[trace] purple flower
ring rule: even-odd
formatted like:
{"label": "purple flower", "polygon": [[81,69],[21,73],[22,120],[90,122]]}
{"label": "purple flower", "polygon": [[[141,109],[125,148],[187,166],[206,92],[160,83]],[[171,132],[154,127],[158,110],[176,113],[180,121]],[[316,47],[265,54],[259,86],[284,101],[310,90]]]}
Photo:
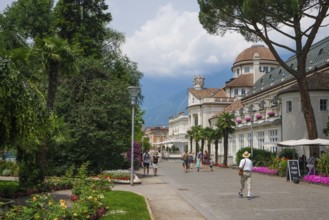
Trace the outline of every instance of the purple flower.
{"label": "purple flower", "polygon": [[278,173],[278,170],[274,169],[270,169],[267,167],[254,167],[253,170],[253,172],[257,172],[267,174],[271,174],[273,175]]}
{"label": "purple flower", "polygon": [[308,182],[313,183],[317,183],[329,185],[329,177],[320,176],[316,175],[307,175],[306,177],[305,175],[303,179]]}
{"label": "purple flower", "polygon": [[268,114],[267,112],[268,116],[273,117],[271,116],[275,116],[275,113],[273,112],[268,112]]}
{"label": "purple flower", "polygon": [[262,115],[258,114],[255,115],[255,116],[257,120],[261,119],[262,117]]}

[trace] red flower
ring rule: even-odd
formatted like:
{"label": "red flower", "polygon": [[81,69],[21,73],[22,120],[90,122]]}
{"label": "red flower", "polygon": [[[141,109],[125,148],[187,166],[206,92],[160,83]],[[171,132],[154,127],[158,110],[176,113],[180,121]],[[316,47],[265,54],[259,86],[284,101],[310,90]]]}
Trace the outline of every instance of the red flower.
{"label": "red flower", "polygon": [[72,194],[70,197],[70,198],[73,202],[78,200],[79,199],[78,195]]}

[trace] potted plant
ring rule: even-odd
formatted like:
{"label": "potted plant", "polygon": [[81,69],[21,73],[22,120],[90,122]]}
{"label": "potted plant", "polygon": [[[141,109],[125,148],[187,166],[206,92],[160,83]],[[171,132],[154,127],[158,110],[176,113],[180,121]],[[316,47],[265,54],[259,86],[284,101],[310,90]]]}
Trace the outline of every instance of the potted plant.
{"label": "potted plant", "polygon": [[267,113],[269,117],[271,117],[275,116],[275,113],[273,112],[269,112]]}
{"label": "potted plant", "polygon": [[251,121],[251,118],[249,117],[245,117],[245,121],[247,122]]}
{"label": "potted plant", "polygon": [[258,120],[262,119],[262,115],[258,114],[255,115],[256,119],[257,120]]}
{"label": "potted plant", "polygon": [[236,123],[238,124],[242,123],[242,120],[240,119],[236,119]]}

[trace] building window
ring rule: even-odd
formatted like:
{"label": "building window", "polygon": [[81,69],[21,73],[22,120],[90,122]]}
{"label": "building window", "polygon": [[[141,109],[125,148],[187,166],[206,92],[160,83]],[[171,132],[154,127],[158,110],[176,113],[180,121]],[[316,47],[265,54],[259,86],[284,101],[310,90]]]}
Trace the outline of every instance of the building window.
{"label": "building window", "polygon": [[236,73],[238,77],[240,73],[240,69],[237,69],[236,72]]}
{"label": "building window", "polygon": [[278,130],[269,130],[269,140],[272,144],[272,141],[274,143],[278,141]]}
{"label": "building window", "polygon": [[246,95],[246,91],[245,88],[242,88],[241,91],[241,95],[244,96]]}
{"label": "building window", "polygon": [[274,67],[270,67],[270,71],[273,71],[275,68]]}
{"label": "building window", "polygon": [[292,101],[286,101],[286,113],[288,113],[292,112]]}
{"label": "building window", "polygon": [[234,97],[238,96],[238,89],[236,89],[238,88],[234,89]]}
{"label": "building window", "polygon": [[198,115],[196,113],[194,116],[194,125],[197,126],[198,124]]}
{"label": "building window", "polygon": [[253,142],[252,144],[252,134],[250,133],[247,134],[248,138],[248,146],[252,146]]}
{"label": "building window", "polygon": [[239,147],[240,149],[244,147],[244,134],[239,134]]}
{"label": "building window", "polygon": [[250,71],[250,67],[244,67],[244,71],[245,73],[249,73]]}
{"label": "building window", "polygon": [[320,99],[320,111],[327,111],[328,110],[327,103],[328,105],[328,100],[326,99]]}
{"label": "building window", "polygon": [[269,68],[266,66],[267,67],[263,67],[263,71],[266,73],[269,72]]}
{"label": "building window", "polygon": [[264,140],[265,134],[264,136],[264,131],[260,131],[262,132],[257,132],[258,147],[259,149],[263,149],[264,145]]}

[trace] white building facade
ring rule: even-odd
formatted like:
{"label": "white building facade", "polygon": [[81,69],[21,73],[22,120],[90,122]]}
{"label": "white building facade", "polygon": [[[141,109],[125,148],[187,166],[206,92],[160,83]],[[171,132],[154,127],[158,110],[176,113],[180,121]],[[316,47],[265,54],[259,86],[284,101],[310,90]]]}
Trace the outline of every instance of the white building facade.
{"label": "white building facade", "polygon": [[[280,67],[269,49],[261,45],[255,45],[246,49],[239,54],[235,60],[232,67],[232,79],[228,80],[223,88],[205,88],[205,77],[200,75],[194,77],[194,87],[188,90],[188,98],[187,115],[188,119],[186,131],[197,125],[201,126],[202,128],[211,127],[215,128],[218,117],[224,112],[229,112],[234,114],[236,122],[235,132],[230,137],[229,142],[228,163],[231,165],[236,163],[235,159],[236,152],[241,148],[250,146],[254,149],[262,149],[277,152],[278,149],[275,143],[286,140],[308,138],[305,121],[300,102],[300,95],[296,84],[296,80],[286,71]],[[309,53],[307,62],[308,78],[310,95],[316,119],[319,138],[326,138],[322,131],[326,126],[328,120],[329,100],[329,38],[327,38],[313,45]],[[219,162],[223,162],[223,146],[220,142],[218,152]],[[287,60],[287,64],[290,66],[297,66],[295,57],[292,57]],[[193,153],[195,153],[195,142],[191,145],[187,142]],[[297,152],[301,155],[305,153],[308,157],[310,153],[306,147],[306,152]],[[211,155],[213,159],[215,150],[212,143]],[[327,147],[321,147],[321,150],[328,151]],[[169,135],[171,127],[175,125],[169,124]]]}

